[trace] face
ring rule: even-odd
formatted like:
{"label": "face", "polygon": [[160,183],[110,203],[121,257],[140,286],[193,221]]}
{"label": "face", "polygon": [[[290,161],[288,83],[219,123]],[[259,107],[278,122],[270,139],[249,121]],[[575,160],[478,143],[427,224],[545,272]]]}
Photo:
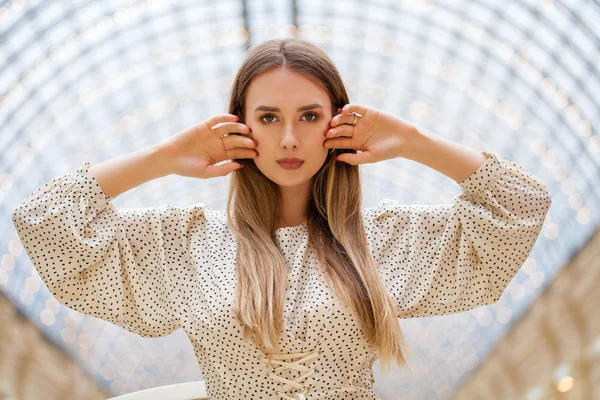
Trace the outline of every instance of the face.
{"label": "face", "polygon": [[[326,132],[332,117],[330,97],[326,91],[309,79],[300,74],[281,68],[264,73],[254,78],[248,88],[245,107],[245,124],[253,131],[248,135],[258,143],[256,149],[259,155],[253,160],[264,175],[280,186],[295,186],[308,183],[326,160],[329,149],[323,147]],[[305,161],[298,169],[286,169],[277,162],[278,159],[295,157]],[[300,109],[306,106],[311,108]]]}

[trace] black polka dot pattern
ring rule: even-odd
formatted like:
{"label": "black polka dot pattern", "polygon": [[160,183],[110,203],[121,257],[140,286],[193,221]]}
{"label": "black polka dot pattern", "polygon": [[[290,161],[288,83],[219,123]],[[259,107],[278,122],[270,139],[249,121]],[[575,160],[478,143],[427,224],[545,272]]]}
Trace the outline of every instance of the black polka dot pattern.
{"label": "black polka dot pattern", "polygon": [[[90,164],[86,161],[77,171],[53,180],[30,195],[13,212],[13,221],[24,248],[43,281],[59,302],[77,311],[103,319],[144,337],[160,337],[182,328],[191,341],[206,383],[207,394],[211,400],[240,399],[295,399],[294,394],[303,392],[310,400],[359,399],[380,399],[373,389],[374,380],[372,367],[379,353],[364,340],[363,331],[347,307],[337,302],[316,265],[316,252],[308,245],[307,224],[277,229],[273,236],[290,268],[285,310],[286,327],[280,341],[281,354],[314,353],[318,355],[297,369],[263,365],[264,354],[253,344],[242,340],[241,327],[232,312],[236,281],[235,265],[236,241],[228,227],[225,210],[209,210],[201,203],[186,207],[166,206],[131,209],[115,207],[88,171]],[[538,179],[513,162],[498,160],[493,153],[485,153],[489,158],[475,173],[459,184],[463,192],[454,198],[453,204],[428,206],[404,205],[385,199],[376,207],[363,209],[367,238],[381,276],[397,306],[398,318],[422,317],[461,312],[497,301],[532,249],[551,203],[549,192]],[[278,381],[273,375],[295,382],[307,371],[315,372],[295,388]]]}
{"label": "black polka dot pattern", "polygon": [[365,209],[368,241],[382,277],[397,306],[398,318],[437,316],[467,311],[473,308],[497,302],[510,281],[529,256],[540,232],[551,203],[551,197],[545,185],[537,178],[514,162],[498,159],[494,153],[482,152],[489,158],[478,170],[459,184],[462,192],[454,197],[452,204],[427,206],[397,204],[394,200],[384,199],[378,207]]}
{"label": "black polka dot pattern", "polygon": [[104,194],[95,179],[88,174],[89,163],[85,163],[74,173],[55,179],[38,189],[13,211],[13,220],[23,246],[42,279],[56,299],[67,307],[106,320],[144,337],[160,337],[180,328],[189,300],[185,296],[194,284],[187,277],[193,273],[189,250],[192,233],[203,234],[202,204],[184,208],[168,205],[160,207],[132,209],[125,208],[117,209],[110,201],[114,198]]}

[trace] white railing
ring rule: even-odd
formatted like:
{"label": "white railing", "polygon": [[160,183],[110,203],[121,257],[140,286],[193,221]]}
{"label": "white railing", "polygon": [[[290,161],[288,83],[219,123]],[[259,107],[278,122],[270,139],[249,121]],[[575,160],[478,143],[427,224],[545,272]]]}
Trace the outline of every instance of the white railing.
{"label": "white railing", "polygon": [[205,389],[205,385],[204,381],[199,381],[197,382],[191,382],[162,386],[143,390],[126,394],[108,399],[106,400],[208,400]]}

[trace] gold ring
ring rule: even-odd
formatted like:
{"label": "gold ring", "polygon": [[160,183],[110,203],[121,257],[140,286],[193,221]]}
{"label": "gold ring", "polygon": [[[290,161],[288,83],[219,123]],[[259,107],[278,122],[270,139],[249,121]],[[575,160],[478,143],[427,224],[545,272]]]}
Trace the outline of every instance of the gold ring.
{"label": "gold ring", "polygon": [[359,117],[360,115],[362,118],[362,115],[358,113],[354,112],[349,112],[354,115],[354,119],[351,125],[354,126],[356,125]]}

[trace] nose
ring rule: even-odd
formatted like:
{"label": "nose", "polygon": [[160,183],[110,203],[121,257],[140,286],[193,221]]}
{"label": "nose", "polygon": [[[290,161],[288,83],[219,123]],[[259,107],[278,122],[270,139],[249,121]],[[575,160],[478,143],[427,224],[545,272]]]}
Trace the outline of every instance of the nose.
{"label": "nose", "polygon": [[293,124],[289,123],[291,124],[286,125],[281,142],[281,145],[284,149],[297,148],[298,144],[298,141]]}

